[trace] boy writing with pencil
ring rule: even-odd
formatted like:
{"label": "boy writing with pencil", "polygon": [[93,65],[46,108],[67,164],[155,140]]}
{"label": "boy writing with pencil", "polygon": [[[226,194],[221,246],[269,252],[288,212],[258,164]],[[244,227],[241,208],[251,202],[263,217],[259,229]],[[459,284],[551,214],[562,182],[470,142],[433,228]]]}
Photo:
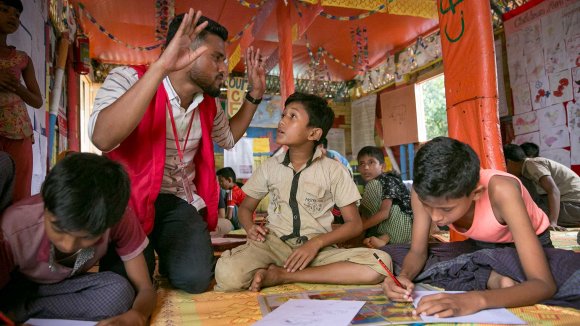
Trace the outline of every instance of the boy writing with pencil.
{"label": "boy writing with pencil", "polygon": [[[146,325],[156,303],[156,296],[143,254],[148,240],[132,210],[127,208],[130,191],[129,177],[121,165],[104,157],[87,153],[76,153],[68,156],[54,166],[47,176],[40,194],[18,202],[8,208],[0,218],[0,310],[10,313],[9,317],[20,323],[32,318],[66,319],[100,321],[99,325]],[[112,246],[123,261],[127,272],[125,277],[109,271],[88,272],[108,250]]]}
{"label": "boy writing with pencil", "polygon": [[[255,172],[243,187],[246,196],[238,211],[240,222],[248,234],[248,243],[223,253],[217,263],[215,272],[218,291],[236,291],[248,289],[258,291],[264,287],[293,282],[346,284],[377,284],[385,278],[386,272],[372,255],[377,254],[390,269],[392,263],[389,255],[382,251],[364,248],[338,249],[335,244],[352,238],[362,233],[362,222],[355,203],[362,198],[347,170],[338,162],[323,155],[319,144],[333,124],[334,114],[324,99],[314,95],[294,93],[286,101],[277,132],[277,144],[288,145],[288,151],[283,155],[277,155],[266,160]],[[252,213],[260,202],[269,193],[270,199],[266,226],[255,225],[252,221]],[[331,211],[336,202],[346,223],[333,230],[331,226],[333,219]]]}
{"label": "boy writing with pencil", "polygon": [[457,294],[438,294],[424,297],[417,306],[415,313],[445,317],[471,314],[484,309],[532,305],[552,297],[556,290],[556,285],[542,247],[552,247],[548,228],[550,223],[544,212],[536,206],[529,194],[516,177],[502,171],[481,169],[477,155],[468,145],[448,137],[437,137],[423,146],[415,156],[413,190],[411,196],[414,218],[411,247],[403,262],[402,269],[398,277],[401,287],[388,278],[383,282],[383,288],[389,299],[397,301],[412,301],[413,280],[422,270],[426,262],[430,227],[432,222],[440,226],[446,226],[476,241],[476,245],[483,247],[496,246],[515,246],[526,280],[519,283],[490,269],[486,284],[488,289]]}

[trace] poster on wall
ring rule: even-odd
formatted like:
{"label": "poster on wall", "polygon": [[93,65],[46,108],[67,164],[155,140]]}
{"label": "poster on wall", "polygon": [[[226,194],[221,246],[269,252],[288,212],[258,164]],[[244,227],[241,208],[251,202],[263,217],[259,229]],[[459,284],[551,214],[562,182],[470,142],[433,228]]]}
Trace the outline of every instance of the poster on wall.
{"label": "poster on wall", "polygon": [[580,101],[580,61],[579,63],[579,67],[572,68],[572,78],[573,92],[573,96],[577,103]]}
{"label": "poster on wall", "polygon": [[245,91],[247,87],[247,80],[242,77],[229,77],[227,83],[228,87],[227,92],[227,108],[226,112],[228,117],[230,118],[236,114],[242,105],[244,100],[245,95]]}
{"label": "poster on wall", "polygon": [[237,179],[248,179],[252,175],[253,169],[253,138],[242,137],[231,150],[224,150],[224,167],[230,167],[235,171]]}
{"label": "poster on wall", "polygon": [[576,165],[580,164],[580,101],[575,102],[577,103],[568,102],[567,110],[568,120],[568,125],[570,132],[571,161],[571,165]]}
{"label": "poster on wall", "polygon": [[251,127],[270,128],[277,128],[278,124],[280,120],[283,107],[283,103],[281,103],[281,97],[278,95],[272,95],[264,94],[262,102],[258,106],[258,107],[250,124]]}
{"label": "poster on wall", "polygon": [[580,147],[577,143],[579,138],[574,128],[576,107],[572,100],[580,98],[580,15],[580,1],[563,0],[546,0],[538,2],[521,12],[507,13],[504,17],[504,24],[508,59],[510,76],[510,80],[514,101],[514,116],[512,121],[517,143],[533,140],[541,147],[541,154],[563,164],[580,165]]}
{"label": "poster on wall", "polygon": [[560,148],[570,146],[570,136],[568,130],[566,126],[560,126],[542,130],[540,130],[540,149],[542,150]]}
{"label": "poster on wall", "polygon": [[535,131],[537,132],[527,133],[529,134],[523,134],[515,136],[513,143],[520,145],[527,142],[537,144],[541,143],[540,142],[540,135],[539,131]]}
{"label": "poster on wall", "polygon": [[375,94],[371,94],[352,102],[351,107],[351,124],[357,127],[352,129],[351,133],[352,151],[353,153],[357,153],[362,147],[372,145],[370,146],[375,146],[374,133],[375,118],[377,95]]}
{"label": "poster on wall", "polygon": [[505,86],[504,78],[499,76],[504,76],[504,53],[502,43],[502,38],[498,38],[495,42],[496,62],[496,69],[497,71],[496,76],[498,76],[498,95],[499,99],[498,112],[499,117],[509,116],[508,98]]}
{"label": "poster on wall", "polygon": [[562,104],[556,104],[536,112],[537,116],[539,120],[539,126],[540,130],[547,130],[547,129],[559,126],[566,125],[566,112]]}
{"label": "poster on wall", "polygon": [[328,143],[328,149],[331,149],[336,151],[340,153],[341,155],[346,156],[346,154],[345,133],[343,129],[335,128],[331,128],[327,134],[326,139],[327,137]]}
{"label": "poster on wall", "polygon": [[512,120],[515,135],[525,134],[539,130],[539,122],[535,111],[534,111],[514,116]]}
{"label": "poster on wall", "polygon": [[560,163],[570,168],[571,164],[571,158],[570,151],[567,150],[562,148],[558,148],[556,149],[546,150],[540,151],[539,155],[546,158]]}

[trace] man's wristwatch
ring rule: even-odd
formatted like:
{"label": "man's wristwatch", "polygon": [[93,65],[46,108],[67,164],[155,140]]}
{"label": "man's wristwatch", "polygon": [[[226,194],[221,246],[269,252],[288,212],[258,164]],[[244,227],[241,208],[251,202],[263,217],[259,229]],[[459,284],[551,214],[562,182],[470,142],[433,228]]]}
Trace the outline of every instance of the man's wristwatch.
{"label": "man's wristwatch", "polygon": [[261,103],[262,99],[263,98],[256,99],[251,96],[249,92],[247,93],[246,94],[245,99],[251,103],[255,105],[259,105]]}

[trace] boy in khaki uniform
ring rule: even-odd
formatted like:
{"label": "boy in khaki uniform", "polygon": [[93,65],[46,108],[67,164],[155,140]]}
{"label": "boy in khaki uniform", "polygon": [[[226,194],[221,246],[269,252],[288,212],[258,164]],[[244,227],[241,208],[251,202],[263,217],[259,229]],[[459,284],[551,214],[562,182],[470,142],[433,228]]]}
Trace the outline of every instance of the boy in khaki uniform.
{"label": "boy in khaki uniform", "polygon": [[[278,126],[276,143],[288,146],[288,152],[270,158],[261,165],[243,187],[246,197],[239,208],[238,214],[240,222],[248,236],[248,243],[223,253],[216,266],[215,273],[217,291],[236,291],[248,289],[258,291],[264,287],[293,282],[347,284],[379,284],[387,274],[372,255],[376,253],[391,269],[392,263],[389,255],[382,251],[364,248],[339,249],[335,244],[352,238],[362,233],[362,223],[356,204],[361,197],[347,170],[338,162],[323,155],[318,145],[333,125],[334,113],[324,99],[314,95],[294,93],[285,101],[285,108]],[[267,226],[253,225],[252,214],[262,198],[270,193]],[[333,218],[331,211],[335,203],[340,209],[345,222],[333,231],[331,225]]]}

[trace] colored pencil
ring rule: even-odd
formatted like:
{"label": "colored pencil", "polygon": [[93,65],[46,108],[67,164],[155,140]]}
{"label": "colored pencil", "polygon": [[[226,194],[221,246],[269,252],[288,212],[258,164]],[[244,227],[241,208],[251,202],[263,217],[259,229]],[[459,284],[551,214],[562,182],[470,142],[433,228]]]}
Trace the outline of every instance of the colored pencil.
{"label": "colored pencil", "polygon": [[398,286],[402,288],[404,288],[394,275],[385,264],[379,257],[376,253],[373,253],[374,257],[377,259],[380,264],[385,270],[387,273],[393,280],[396,284]]}

